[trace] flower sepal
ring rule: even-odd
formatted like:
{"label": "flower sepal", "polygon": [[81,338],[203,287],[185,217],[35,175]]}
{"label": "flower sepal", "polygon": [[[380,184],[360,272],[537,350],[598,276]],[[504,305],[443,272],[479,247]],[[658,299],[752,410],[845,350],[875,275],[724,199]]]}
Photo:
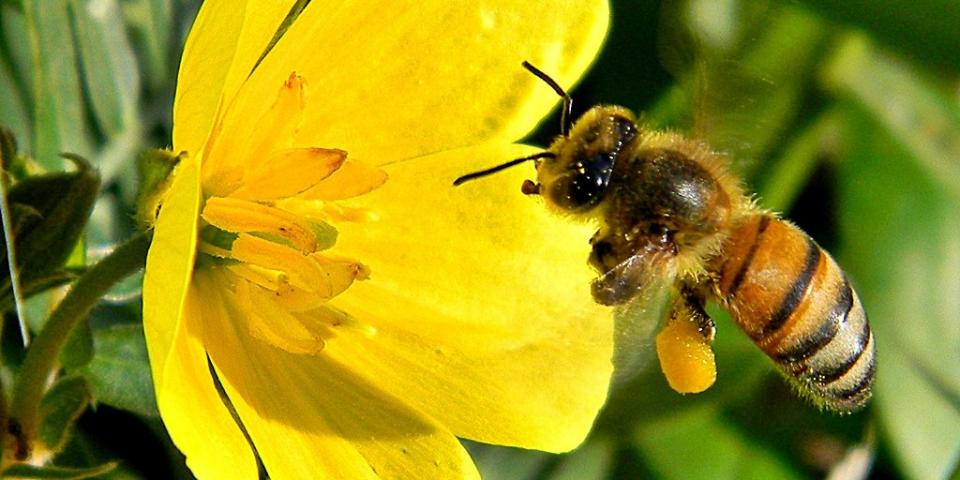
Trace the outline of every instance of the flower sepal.
{"label": "flower sepal", "polygon": [[146,152],[141,156],[138,166],[140,182],[136,201],[138,222],[143,230],[151,228],[155,222],[163,196],[170,185],[175,168],[183,158],[184,153],[177,154],[169,150],[163,149],[154,149]]}
{"label": "flower sepal", "polygon": [[[10,188],[8,195],[19,279],[24,298],[66,282],[74,277],[64,268],[75,251],[80,237],[92,211],[93,205],[99,190],[100,179],[98,174],[84,158],[72,154],[62,155],[75,164],[77,170],[29,177],[18,182]],[[14,305],[14,296],[5,254],[0,269],[4,274],[0,281],[0,310],[6,311]]]}
{"label": "flower sepal", "polygon": [[31,171],[36,171],[39,167],[27,157],[18,154],[18,148],[16,138],[12,131],[4,126],[0,125],[0,168],[10,177],[17,180],[27,177]]}

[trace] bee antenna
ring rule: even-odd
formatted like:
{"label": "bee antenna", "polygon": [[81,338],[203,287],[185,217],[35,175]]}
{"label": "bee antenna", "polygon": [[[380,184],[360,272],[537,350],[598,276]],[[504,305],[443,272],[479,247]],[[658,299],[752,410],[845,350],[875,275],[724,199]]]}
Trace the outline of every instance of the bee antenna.
{"label": "bee antenna", "polygon": [[554,80],[548,75],[531,64],[527,61],[522,62],[523,67],[550,86],[557,94],[563,98],[563,108],[561,112],[561,135],[565,137],[568,135],[570,128],[570,122],[572,111],[572,97]]}
{"label": "bee antenna", "polygon": [[555,158],[556,156],[553,152],[545,151],[532,155],[512,160],[508,162],[483,170],[464,175],[454,180],[453,185],[456,186],[463,184],[465,182],[489,175],[511,167],[531,160],[535,160],[543,158]]}

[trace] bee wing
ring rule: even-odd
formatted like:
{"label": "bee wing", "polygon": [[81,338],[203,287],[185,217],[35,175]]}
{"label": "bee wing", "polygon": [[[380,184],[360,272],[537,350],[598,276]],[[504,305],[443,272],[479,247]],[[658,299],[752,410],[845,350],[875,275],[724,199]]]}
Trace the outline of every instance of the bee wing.
{"label": "bee wing", "polygon": [[707,142],[715,150],[731,159],[738,170],[749,171],[777,138],[771,124],[777,121],[775,114],[792,100],[783,97],[776,85],[784,81],[780,72],[766,70],[763,64],[754,65],[752,44],[766,44],[757,40],[756,36],[765,35],[765,25],[770,19],[763,7],[745,6],[735,15],[740,21],[727,25],[717,23],[717,19],[730,18],[729,5],[716,2],[703,2],[672,0],[662,5],[658,44],[661,64],[677,78],[680,85],[675,92],[676,105],[658,109],[654,113],[662,127],[689,129],[695,138]]}
{"label": "bee wing", "polygon": [[612,384],[615,388],[627,382],[649,366],[655,358],[654,338],[677,293],[675,285],[676,271],[672,255],[651,247],[640,251],[593,281],[594,293],[600,288],[614,289],[622,296],[629,295],[614,308],[614,376]]}

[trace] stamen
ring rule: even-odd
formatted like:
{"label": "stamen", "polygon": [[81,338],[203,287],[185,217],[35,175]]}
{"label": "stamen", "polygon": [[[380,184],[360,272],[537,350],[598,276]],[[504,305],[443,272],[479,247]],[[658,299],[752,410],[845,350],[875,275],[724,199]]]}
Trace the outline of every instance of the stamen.
{"label": "stamen", "polygon": [[324,216],[332,221],[351,222],[370,222],[379,220],[379,214],[369,209],[361,208],[346,207],[331,203],[325,203],[318,208],[324,215]]}
{"label": "stamen", "polygon": [[258,266],[244,263],[236,263],[226,266],[227,269],[238,276],[249,281],[254,284],[268,290],[276,292],[280,290],[281,286],[288,283],[286,276],[283,272],[262,268]]}
{"label": "stamen", "polygon": [[303,193],[302,198],[332,201],[356,197],[376,189],[383,185],[388,179],[387,173],[378,167],[361,162],[347,160],[340,167],[328,177],[318,182],[311,188]]}
{"label": "stamen", "polygon": [[231,257],[241,262],[257,265],[264,268],[285,272],[289,275],[290,285],[330,299],[332,288],[328,277],[322,269],[312,258],[286,246],[247,234],[240,234],[231,249]]}
{"label": "stamen", "polygon": [[198,252],[215,257],[224,259],[231,258],[231,254],[230,250],[225,249],[203,241],[198,242]]}
{"label": "stamen", "polygon": [[369,270],[364,266],[358,263],[354,262],[330,260],[318,255],[311,256],[321,267],[327,276],[331,286],[331,293],[330,298],[337,296],[344,291],[357,279],[366,279],[369,275]]}
{"label": "stamen", "polygon": [[253,232],[273,235],[287,240],[303,253],[311,253],[317,251],[317,240],[310,225],[303,221],[302,217],[271,206],[248,200],[219,197],[213,197],[208,199],[201,214],[202,218],[213,226],[226,231],[236,233],[249,233]]}
{"label": "stamen", "polygon": [[265,156],[245,175],[243,184],[228,196],[235,198],[266,200],[272,200],[296,196],[323,183],[343,165],[346,158],[346,152],[334,149],[314,148],[296,148],[275,152]]}
{"label": "stamen", "polygon": [[[274,101],[266,111],[255,111],[233,110],[223,115],[230,120],[222,125],[205,157],[218,159],[215,168],[205,168],[203,180],[205,193],[216,196],[226,196],[243,185],[244,179],[236,175],[249,172],[249,167],[262,161],[263,157],[294,146],[293,141],[301,120],[305,97],[303,79],[292,72],[278,90]],[[251,108],[260,108],[251,104]]]}
{"label": "stamen", "polygon": [[294,287],[286,278],[279,285],[273,296],[277,306],[291,313],[310,311],[324,306],[328,299],[313,292]]}
{"label": "stamen", "polygon": [[373,326],[359,321],[347,314],[322,303],[315,303],[311,308],[297,309],[287,309],[285,299],[266,285],[275,284],[282,290],[286,287],[295,290],[300,299],[306,299],[307,293],[284,283],[285,275],[251,266],[230,265],[221,274],[229,272],[237,275],[231,279],[224,278],[220,281],[233,286],[225,294],[232,309],[231,317],[241,323],[253,337],[291,353],[313,355],[320,353],[331,339],[337,338],[338,332],[349,329],[366,336],[376,335],[377,329]]}
{"label": "stamen", "polygon": [[338,330],[345,329],[349,329],[359,332],[365,336],[370,337],[374,335],[378,332],[377,328],[372,325],[365,323],[346,313],[328,306],[323,307],[303,312],[294,313],[304,324],[326,329],[330,333],[324,334],[324,338],[331,339],[335,337]]}
{"label": "stamen", "polygon": [[309,354],[319,353],[325,346],[322,332],[303,323],[295,316],[281,309],[277,309],[275,303],[260,288],[246,281],[239,281],[236,286],[236,294],[233,299],[247,314],[245,320],[252,335],[262,340],[292,353]]}

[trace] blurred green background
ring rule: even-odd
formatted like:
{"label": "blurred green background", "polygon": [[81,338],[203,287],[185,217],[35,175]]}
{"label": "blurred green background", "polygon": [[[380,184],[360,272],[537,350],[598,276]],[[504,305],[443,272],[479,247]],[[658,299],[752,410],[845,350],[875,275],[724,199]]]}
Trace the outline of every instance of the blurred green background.
{"label": "blurred green background", "polygon": [[[748,2],[733,0],[660,2],[614,1],[612,27],[603,54],[573,94],[575,115],[597,103],[618,103],[641,113],[651,125],[693,132],[729,154],[762,206],[783,212],[835,255],[851,277],[866,307],[878,345],[878,370],[873,403],[861,413],[843,417],[821,412],[794,397],[770,363],[718,310],[718,383],[705,394],[683,397],[671,392],[654,364],[617,385],[589,440],[579,450],[563,456],[469,444],[486,479],[731,478],[960,478],[960,97],[960,9],[954,1],[938,0]],[[88,247],[94,252],[130,234],[135,181],[132,160],[144,149],[169,145],[171,106],[181,45],[199,2],[179,0],[0,0],[0,122],[14,130],[21,146],[49,170],[63,168],[57,152],[70,151],[86,156],[101,170],[105,188],[89,228]],[[109,478],[191,478],[156,415],[139,318],[135,279],[119,287],[74,340],[81,358],[64,359],[65,365],[87,376],[96,406],[83,415],[62,462],[81,466],[118,458],[124,462]],[[527,142],[546,145],[557,128],[554,113]],[[16,354],[14,322],[5,322],[4,355]]]}

